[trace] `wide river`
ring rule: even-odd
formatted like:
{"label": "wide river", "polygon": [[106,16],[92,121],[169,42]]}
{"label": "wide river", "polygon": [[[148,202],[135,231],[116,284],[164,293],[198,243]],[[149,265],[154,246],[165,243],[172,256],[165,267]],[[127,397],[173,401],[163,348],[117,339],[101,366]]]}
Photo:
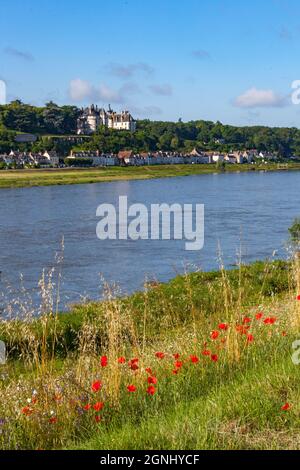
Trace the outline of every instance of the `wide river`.
{"label": "wide river", "polygon": [[[96,299],[101,297],[101,275],[107,281],[117,283],[124,294],[143,288],[145,279],[165,281],[180,273],[199,269],[209,270],[218,268],[218,248],[220,244],[225,266],[235,265],[241,250],[243,263],[266,258],[287,256],[285,246],[288,236],[288,228],[295,217],[300,216],[300,172],[269,172],[257,172],[199,175],[195,176],[139,181],[125,181],[83,185],[42,187],[18,189],[1,189],[0,220],[1,225],[0,240],[0,268],[2,272],[0,287],[0,308],[5,309],[7,302],[22,298],[22,302],[32,303],[34,309],[40,303],[38,282],[44,269],[48,270],[57,264],[56,253],[60,251],[61,241],[64,236],[64,248],[60,294],[60,308],[65,308],[70,303],[79,301],[85,298]],[[99,219],[96,215],[97,205],[104,203],[118,204],[118,195],[127,195],[129,204],[140,202],[148,207],[155,203],[205,204],[205,238],[203,250],[186,252],[184,240],[110,240],[100,241],[96,236],[96,226]],[[57,272],[53,277],[53,283],[57,278]]]}

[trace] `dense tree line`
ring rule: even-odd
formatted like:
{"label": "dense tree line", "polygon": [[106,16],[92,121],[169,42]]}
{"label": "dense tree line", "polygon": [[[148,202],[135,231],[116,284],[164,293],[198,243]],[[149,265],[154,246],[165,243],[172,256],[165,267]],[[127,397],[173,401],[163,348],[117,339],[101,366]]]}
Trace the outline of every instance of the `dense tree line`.
{"label": "dense tree line", "polygon": [[[12,148],[17,148],[36,151],[47,149],[53,149],[65,155],[72,149],[91,150],[100,150],[104,152],[117,152],[121,149],[131,149],[135,151],[145,151],[168,150],[187,152],[195,147],[201,150],[207,150],[230,151],[234,149],[250,149],[265,150],[277,153],[281,156],[300,155],[300,130],[296,128],[273,128],[262,126],[251,126],[241,127],[226,125],[221,123],[201,120],[186,122],[170,122],[143,120],[138,120],[136,132],[118,131],[100,127],[94,135],[83,144],[77,147],[63,139],[45,139],[44,134],[62,136],[76,133],[76,123],[80,110],[75,106],[59,106],[52,102],[47,103],[44,107],[37,107],[25,104],[18,100],[6,105],[0,106],[0,152],[4,152]],[[39,140],[33,144],[14,144],[15,131],[33,133],[39,135]]]}

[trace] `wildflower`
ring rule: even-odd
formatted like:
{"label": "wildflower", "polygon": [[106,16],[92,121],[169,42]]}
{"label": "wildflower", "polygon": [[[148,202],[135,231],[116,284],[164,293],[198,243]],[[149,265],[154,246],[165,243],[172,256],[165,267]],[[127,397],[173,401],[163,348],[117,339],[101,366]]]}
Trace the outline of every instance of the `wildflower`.
{"label": "wildflower", "polygon": [[243,324],[246,324],[251,322],[251,318],[247,317],[244,317],[243,322]]}
{"label": "wildflower", "polygon": [[218,338],[219,334],[220,333],[216,330],[215,330],[211,332],[210,336],[212,340],[216,340]]}
{"label": "wildflower", "polygon": [[149,375],[153,375],[152,369],[149,367],[150,368],[146,368],[145,370]]}
{"label": "wildflower", "polygon": [[21,413],[25,415],[25,416],[29,416],[33,413],[33,409],[28,406],[26,406],[22,408]]}
{"label": "wildflower", "polygon": [[179,371],[179,369],[174,369],[173,371],[172,369],[172,374],[175,375],[177,375]]}
{"label": "wildflower", "polygon": [[179,369],[183,366],[183,362],[181,361],[175,361],[175,368]]}
{"label": "wildflower", "polygon": [[57,417],[52,417],[49,419],[49,423],[52,424],[56,424],[58,420],[57,421]]}
{"label": "wildflower", "polygon": [[93,408],[95,411],[99,411],[103,409],[104,405],[104,403],[102,402],[96,402],[93,406]]}
{"label": "wildflower", "polygon": [[123,364],[126,363],[126,358],[122,356],[118,358],[118,362],[119,364]]}
{"label": "wildflower", "polygon": [[213,354],[211,355],[211,359],[213,362],[217,362],[218,360],[218,355],[217,354]]}
{"label": "wildflower", "polygon": [[237,325],[236,327],[236,331],[242,334],[247,334],[248,328],[249,330],[249,326]]}
{"label": "wildflower", "polygon": [[91,409],[91,405],[89,404],[87,404],[83,406],[83,408],[86,412],[87,411]]}
{"label": "wildflower", "polygon": [[179,353],[174,353],[176,354],[173,354],[174,359],[177,360],[179,359],[180,355]]}
{"label": "wildflower", "polygon": [[266,319],[265,317],[264,323],[267,324],[274,324],[276,321],[276,317],[267,317]]}
{"label": "wildflower", "polygon": [[98,392],[102,386],[101,382],[99,381],[95,381],[92,385],[92,391],[94,392]]}
{"label": "wildflower", "polygon": [[163,359],[165,356],[166,355],[162,352],[156,352],[155,356],[159,359]]}
{"label": "wildflower", "polygon": [[157,378],[153,376],[149,376],[147,380],[149,384],[155,384],[153,385],[157,384]]}
{"label": "wildflower", "polygon": [[254,336],[252,334],[248,334],[247,337],[247,342],[250,343],[254,341]]}
{"label": "wildflower", "polygon": [[98,424],[101,420],[101,416],[97,415],[95,415],[95,420]]}
{"label": "wildflower", "polygon": [[136,386],[132,385],[128,385],[127,388],[128,392],[135,392],[136,390]]}
{"label": "wildflower", "polygon": [[225,332],[228,328],[228,325],[225,323],[220,323],[218,326],[218,328],[221,330],[225,330]]}
{"label": "wildflower", "polygon": [[193,363],[197,363],[199,362],[199,358],[195,355],[191,355],[190,358],[191,362]]}
{"label": "wildflower", "polygon": [[286,331],[282,331],[282,335],[283,337],[287,335]]}
{"label": "wildflower", "polygon": [[300,295],[297,295],[296,300],[300,301]]}
{"label": "wildflower", "polygon": [[137,370],[138,368],[138,363],[139,359],[138,358],[135,358],[131,359],[128,363],[128,364],[132,371],[133,370]]}
{"label": "wildflower", "polygon": [[102,356],[100,361],[101,367],[106,367],[108,363],[108,359],[107,356]]}
{"label": "wildflower", "polygon": [[147,393],[152,396],[155,394],[156,390],[154,386],[150,385],[147,389]]}
{"label": "wildflower", "polygon": [[212,353],[208,350],[206,349],[202,351],[202,355],[206,356],[210,356],[211,354]]}
{"label": "wildflower", "polygon": [[263,313],[261,312],[257,313],[255,316],[256,320],[260,320],[263,316]]}
{"label": "wildflower", "polygon": [[285,403],[281,408],[281,410],[286,411],[290,409],[291,405],[289,403]]}

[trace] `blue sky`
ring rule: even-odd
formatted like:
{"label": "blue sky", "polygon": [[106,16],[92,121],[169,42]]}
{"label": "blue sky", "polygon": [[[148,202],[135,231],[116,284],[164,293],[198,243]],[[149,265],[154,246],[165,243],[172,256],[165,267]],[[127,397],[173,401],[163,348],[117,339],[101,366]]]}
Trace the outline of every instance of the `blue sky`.
{"label": "blue sky", "polygon": [[230,124],[247,125],[262,124],[280,126],[300,126],[300,107],[291,103],[291,83],[300,78],[299,46],[300,42],[300,2],[295,0],[98,0],[0,0],[0,78],[7,83],[8,100],[19,98],[26,102],[40,105],[51,99],[59,104],[72,103],[80,106],[93,102],[106,106],[110,103],[114,109],[129,109],[135,117],[147,117],[151,119],[174,120],[208,119]]}

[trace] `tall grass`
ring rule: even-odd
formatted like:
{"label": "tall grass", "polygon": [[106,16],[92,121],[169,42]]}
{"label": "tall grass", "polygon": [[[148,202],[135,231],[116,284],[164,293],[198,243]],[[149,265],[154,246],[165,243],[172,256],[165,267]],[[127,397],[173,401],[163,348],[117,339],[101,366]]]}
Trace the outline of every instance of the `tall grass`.
{"label": "tall grass", "polygon": [[[69,314],[59,314],[57,297],[53,296],[53,281],[44,277],[40,284],[43,291],[44,311],[40,319],[31,318],[0,322],[0,335],[8,346],[8,363],[2,367],[0,383],[0,448],[5,449],[47,449],[91,445],[98,448],[128,446],[128,438],[138,429],[152,437],[152,441],[141,434],[131,448],[145,445],[149,448],[166,445],[177,448],[175,441],[160,434],[160,445],[151,424],[154,420],[166,430],[168,420],[182,420],[182,414],[192,415],[197,403],[201,404],[199,419],[204,426],[211,426],[211,414],[216,418],[224,415],[217,399],[212,400],[213,395],[226,397],[227,416],[237,416],[236,398],[225,391],[233,384],[247,384],[257,369],[263,377],[264,366],[277,371],[287,359],[291,340],[298,331],[300,324],[300,302],[295,300],[300,291],[299,258],[292,263],[276,262],[256,263],[248,267],[240,264],[237,270],[226,271],[222,265],[219,272],[185,274],[166,284],[147,284],[145,291],[126,298],[118,298],[107,284],[104,302],[75,306]],[[280,378],[277,379],[278,393],[267,403],[275,414],[274,423],[280,427],[285,423],[281,407],[289,398],[289,393],[280,391]],[[222,446],[217,438],[198,430],[199,438],[192,441],[199,443],[205,448]],[[259,412],[259,400],[255,395],[249,407],[257,418]],[[123,439],[115,437],[122,432]]]}

